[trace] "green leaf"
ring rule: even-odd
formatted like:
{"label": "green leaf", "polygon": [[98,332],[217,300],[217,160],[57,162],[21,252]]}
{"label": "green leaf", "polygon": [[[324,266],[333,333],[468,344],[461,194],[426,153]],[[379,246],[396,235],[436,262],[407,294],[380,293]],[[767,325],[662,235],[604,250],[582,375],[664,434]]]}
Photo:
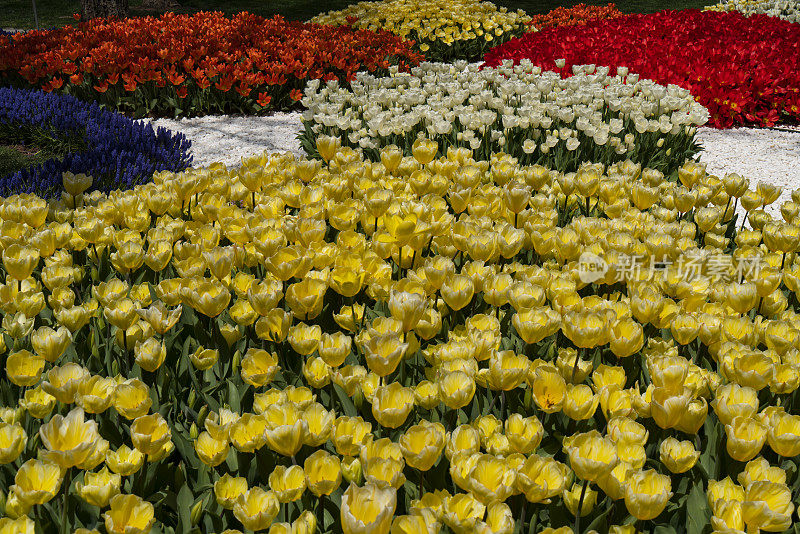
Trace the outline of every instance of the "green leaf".
{"label": "green leaf", "polygon": [[714,418],[708,417],[704,423],[706,436],[708,436],[706,445],[700,457],[699,461],[703,475],[716,480],[719,468],[718,447],[721,442],[721,425],[717,424]]}
{"label": "green leaf", "polygon": [[704,490],[702,480],[696,480],[688,496],[687,505],[686,524],[687,534],[701,534],[710,521],[710,512],[708,505],[706,494]]}
{"label": "green leaf", "polygon": [[228,402],[230,406],[231,411],[238,413],[241,411],[241,407],[240,396],[238,389],[232,380],[228,379]]}
{"label": "green leaf", "polygon": [[342,407],[346,415],[350,417],[354,417],[358,414],[356,409],[352,401],[346,393],[341,387],[334,383],[332,383],[333,388],[337,395],[342,405]]}
{"label": "green leaf", "polygon": [[194,503],[194,497],[190,489],[188,484],[184,484],[179,491],[177,497],[177,504],[179,519],[179,525],[180,531],[184,534],[188,534],[191,529],[191,510]]}

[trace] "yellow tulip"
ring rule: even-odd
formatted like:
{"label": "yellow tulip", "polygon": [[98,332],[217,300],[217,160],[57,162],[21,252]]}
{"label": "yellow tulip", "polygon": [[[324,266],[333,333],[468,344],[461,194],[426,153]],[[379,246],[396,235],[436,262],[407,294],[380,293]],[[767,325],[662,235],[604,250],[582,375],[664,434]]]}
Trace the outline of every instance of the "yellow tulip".
{"label": "yellow tulip", "polygon": [[306,488],[305,474],[301,466],[293,465],[287,468],[283,466],[277,466],[269,476],[269,484],[270,488],[280,503],[286,503],[298,500],[302,495]]}
{"label": "yellow tulip", "polygon": [[148,412],[152,403],[152,400],[149,394],[149,389],[144,383],[137,379],[130,379],[116,386],[113,403],[114,407],[118,413],[127,419],[132,420],[144,415]]}
{"label": "yellow tulip", "polygon": [[427,471],[438,461],[445,446],[446,440],[444,426],[439,423],[431,423],[424,421],[419,424],[411,426],[399,439],[399,444],[406,462],[410,466],[421,471]]}
{"label": "yellow tulip", "polygon": [[49,327],[43,326],[34,331],[31,337],[31,343],[35,352],[49,362],[54,362],[63,355],[67,348],[72,343],[72,337],[69,330],[63,326],[55,330]]}
{"label": "yellow tulip", "polygon": [[392,382],[391,385],[379,387],[375,392],[372,404],[372,414],[381,426],[389,428],[396,428],[403,424],[414,407],[414,392],[411,388],[403,387],[399,382]]}
{"label": "yellow tulip", "polygon": [[209,369],[215,365],[219,357],[219,351],[216,349],[205,348],[201,346],[195,352],[190,355],[190,360],[195,368],[202,371]]}
{"label": "yellow tulip", "polygon": [[575,420],[585,420],[593,417],[597,409],[600,400],[599,396],[592,391],[591,387],[585,384],[571,385],[567,385],[566,397],[563,404],[562,409],[565,415]]}
{"label": "yellow tulip", "polygon": [[780,456],[789,457],[797,456],[800,452],[800,416],[787,414],[783,414],[775,418],[771,423],[767,436],[767,440],[771,448]]}
{"label": "yellow tulip", "polygon": [[100,472],[85,472],[83,480],[76,483],[76,491],[81,498],[88,503],[101,508],[107,506],[112,497],[120,493],[121,477],[119,474],[111,474],[105,466]]}
{"label": "yellow tulip", "polygon": [[396,507],[397,496],[395,488],[379,488],[370,484],[360,487],[351,484],[342,496],[341,511],[341,523],[344,534],[389,534]]}
{"label": "yellow tulip", "polygon": [[246,529],[254,531],[264,530],[268,528],[278,513],[280,506],[276,497],[271,491],[266,491],[261,488],[256,486],[251,488],[240,495],[233,508],[233,513],[236,518]]}
{"label": "yellow tulip", "polygon": [[166,444],[171,441],[171,430],[165,419],[158,412],[150,415],[137,417],[131,424],[131,437],[134,447],[144,454],[153,455],[159,453]]}
{"label": "yellow tulip", "polygon": [[23,398],[20,402],[20,406],[24,407],[32,417],[39,419],[43,419],[49,415],[54,407],[56,402],[55,396],[50,395],[39,386],[35,388],[26,390]]}
{"label": "yellow tulip", "polygon": [[787,472],[780,467],[771,465],[765,458],[760,457],[750,461],[746,464],[743,471],[738,475],[737,479],[742,486],[746,488],[753,482],[760,481],[766,481],[781,484],[786,484]]}
{"label": "yellow tulip", "polygon": [[520,414],[514,413],[507,418],[504,423],[505,436],[507,437],[511,449],[518,453],[525,454],[531,454],[540,444],[544,434],[544,429],[541,422],[534,416],[523,418]]}
{"label": "yellow tulip", "polygon": [[341,366],[346,358],[351,352],[352,341],[350,337],[341,332],[337,332],[333,334],[322,333],[318,350],[320,356],[326,364],[332,367],[337,367]]}
{"label": "yellow tulip", "polygon": [[334,414],[326,409],[320,404],[315,402],[309,405],[303,412],[302,417],[306,424],[306,433],[304,441],[308,446],[317,447],[327,442],[330,438],[332,433],[334,421]]}
{"label": "yellow tulip", "polygon": [[650,520],[661,514],[672,496],[671,485],[669,476],[659,474],[653,470],[632,472],[628,477],[625,489],[625,501],[626,507],[630,514],[641,520]]}
{"label": "yellow tulip", "polygon": [[561,410],[567,394],[565,381],[563,377],[552,368],[538,367],[534,372],[531,387],[534,402],[543,411],[547,413],[553,413]]}
{"label": "yellow tulip", "polygon": [[40,257],[39,252],[32,248],[15,243],[5,248],[2,253],[2,260],[7,273],[13,278],[18,281],[24,280],[31,276],[32,273],[38,264]]}
{"label": "yellow tulip", "polygon": [[287,290],[285,296],[286,302],[295,316],[308,320],[316,318],[321,313],[325,294],[328,287],[327,282],[313,278],[307,277],[300,282],[290,285]]}
{"label": "yellow tulip", "polygon": [[745,491],[745,496],[742,505],[742,515],[745,523],[749,529],[758,529],[770,532],[781,532],[789,528],[792,523],[792,516],[795,506],[792,502],[790,489],[783,484],[765,481],[758,481],[750,483]]}
{"label": "yellow tulip", "polygon": [[17,424],[10,424],[3,422],[0,425],[0,464],[7,464],[16,460],[20,455],[24,449],[27,442],[27,436],[25,431],[21,425]]}
{"label": "yellow tulip", "polygon": [[457,311],[465,307],[471,301],[475,291],[475,286],[471,278],[462,274],[458,274],[448,278],[441,287],[441,296],[450,308]]}
{"label": "yellow tulip", "polygon": [[732,500],[742,502],[744,501],[745,493],[744,489],[732,481],[729,476],[724,479],[719,481],[710,479],[707,490],[707,500],[712,511],[716,509],[719,504],[723,502]]}
{"label": "yellow tulip", "polygon": [[755,457],[761,450],[767,438],[768,426],[761,421],[752,417],[737,416],[732,419],[731,423],[725,426],[727,437],[726,448],[729,454],[733,459],[744,462],[748,461]]}
{"label": "yellow tulip", "polygon": [[693,443],[690,441],[680,441],[671,437],[662,441],[659,449],[661,462],[673,473],[682,473],[687,471],[693,467],[700,455],[700,452],[695,450]]}
{"label": "yellow tulip", "polygon": [[23,464],[17,471],[15,477],[15,484],[11,486],[9,491],[14,493],[21,502],[28,506],[45,503],[51,500],[60,489],[63,477],[61,467],[57,464],[46,461],[31,459]]}
{"label": "yellow tulip", "polygon": [[131,449],[126,445],[122,445],[115,451],[107,451],[105,458],[106,465],[110,468],[112,472],[125,476],[129,476],[137,472],[142,466],[144,462],[144,455],[137,449]]}
{"label": "yellow tulip", "polygon": [[114,399],[117,383],[113,378],[107,378],[95,375],[81,382],[76,393],[76,403],[88,413],[101,413],[110,407]]}
{"label": "yellow tulip", "polygon": [[308,423],[302,418],[302,414],[295,403],[286,403],[281,405],[270,405],[262,415],[264,422],[264,441],[273,450],[285,456],[292,457],[297,453],[302,446],[307,433]]}
{"label": "yellow tulip", "polygon": [[209,466],[214,467],[225,461],[228,455],[229,449],[229,444],[227,440],[218,440],[213,437],[206,431],[200,433],[194,444],[195,450],[198,456],[203,463]]}
{"label": "yellow tulip", "polygon": [[271,382],[278,370],[278,359],[277,354],[267,352],[266,350],[254,348],[249,348],[241,362],[241,369],[240,374],[244,382],[255,387],[262,387]]}
{"label": "yellow tulip", "polygon": [[73,403],[75,399],[75,395],[80,384],[89,377],[89,371],[80,365],[71,362],[59,367],[54,367],[45,374],[46,378],[41,384],[43,389],[48,393],[56,398],[60,402],[67,404]]}
{"label": "yellow tulip", "polygon": [[219,478],[214,484],[214,490],[215,498],[218,504],[225,509],[232,510],[237,502],[240,496],[244,495],[248,488],[247,480],[243,477],[235,477],[226,473]]}
{"label": "yellow tulip", "polygon": [[320,325],[314,325],[310,326],[303,323],[300,323],[288,329],[288,339],[293,349],[299,354],[303,356],[309,355],[316,351],[319,347],[322,334]]}
{"label": "yellow tulip", "polygon": [[403,460],[393,458],[373,457],[369,457],[362,460],[363,473],[365,477],[366,483],[374,485],[381,488],[388,487],[392,487],[398,489],[404,485],[406,478],[403,473],[405,465]]}
{"label": "yellow tulip", "polygon": [[438,151],[438,144],[436,141],[428,139],[417,139],[412,146],[412,153],[414,157],[419,163],[424,165],[430,163],[436,155]]}
{"label": "yellow tulip", "polygon": [[306,484],[309,490],[316,496],[329,495],[338,488],[341,482],[342,474],[340,461],[338,457],[330,454],[323,450],[318,450],[313,453],[305,460],[303,468]]}
{"label": "yellow tulip", "polygon": [[66,469],[79,465],[86,461],[93,452],[101,439],[95,421],[85,421],[83,409],[75,408],[69,412],[67,416],[54,415],[47,424],[40,426],[39,433],[42,443],[47,450],[41,454],[43,458]]}
{"label": "yellow tulip", "polygon": [[372,336],[363,346],[364,355],[369,369],[382,377],[387,376],[396,370],[398,365],[405,355],[409,345],[396,336],[390,335]]}
{"label": "yellow tulip", "polygon": [[595,482],[612,470],[619,461],[614,443],[609,439],[603,437],[595,430],[575,435],[564,441],[564,448],[570,459],[570,464],[576,475],[581,479]]}
{"label": "yellow tulip", "polygon": [[442,517],[443,522],[458,534],[467,534],[475,531],[478,524],[483,518],[487,507],[474,497],[472,493],[459,493],[447,498],[445,502]]}
{"label": "yellow tulip", "polygon": [[41,356],[32,354],[29,350],[22,350],[10,353],[6,360],[6,373],[9,381],[18,386],[32,386],[38,383],[45,365],[45,359]]}
{"label": "yellow tulip", "polygon": [[570,490],[564,489],[562,492],[562,497],[566,506],[570,513],[574,516],[580,515],[582,517],[589,514],[594,509],[597,500],[598,492],[592,489],[587,487],[584,494],[582,503],[580,503],[581,492],[583,494],[583,485],[575,483]]}
{"label": "yellow tulip", "polygon": [[516,470],[511,468],[504,459],[489,454],[479,455],[477,460],[470,470],[467,479],[468,488],[478,500],[487,505],[496,502],[503,502],[515,492]]}
{"label": "yellow tulip", "polygon": [[361,450],[361,446],[368,438],[371,434],[371,424],[365,421],[360,417],[353,417],[341,416],[335,420],[332,435],[332,440],[336,449],[337,453],[343,456],[357,456]]}
{"label": "yellow tulip", "polygon": [[143,341],[137,342],[134,349],[135,361],[144,370],[150,372],[156,371],[163,363],[166,357],[166,349],[165,345],[154,338],[150,338]]}

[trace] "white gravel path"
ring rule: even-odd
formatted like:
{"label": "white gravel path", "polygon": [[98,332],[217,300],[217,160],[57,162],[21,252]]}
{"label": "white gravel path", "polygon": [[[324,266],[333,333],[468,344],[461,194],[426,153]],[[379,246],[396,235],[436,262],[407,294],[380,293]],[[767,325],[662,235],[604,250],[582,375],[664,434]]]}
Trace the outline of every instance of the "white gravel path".
{"label": "white gravel path", "polygon": [[229,166],[239,166],[242,159],[267,151],[272,152],[290,152],[300,155],[304,154],[296,137],[301,128],[301,117],[299,112],[289,113],[280,112],[269,116],[210,116],[176,120],[168,119],[159,119],[151,121],[154,126],[163,126],[175,132],[183,132],[192,143],[193,165],[197,167],[209,165],[219,161]]}
{"label": "white gravel path", "polygon": [[774,216],[780,217],[780,207],[783,202],[791,199],[791,191],[800,187],[800,129],[792,128],[790,132],[782,129],[765,129],[739,128],[724,130],[702,128],[697,132],[704,149],[699,160],[707,165],[707,172],[721,176],[730,173],[736,173],[749,179],[752,187],[761,181],[775,184],[784,188],[781,197],[766,210]]}
{"label": "white gravel path", "polygon": [[[778,216],[780,204],[790,198],[791,189],[800,188],[800,128],[789,131],[766,129],[738,128],[727,130],[699,128],[698,137],[704,148],[700,161],[706,164],[709,173],[723,176],[728,173],[737,173],[749,179],[752,187],[760,181],[775,183],[785,189],[781,198],[767,210]],[[192,142],[195,166],[203,166],[216,162],[222,162],[229,166],[239,166],[241,159],[266,151],[287,151],[300,155],[304,154],[296,137],[301,127],[300,113],[279,113],[264,117],[246,117],[212,116],[180,120],[158,119],[153,124],[185,133]]]}

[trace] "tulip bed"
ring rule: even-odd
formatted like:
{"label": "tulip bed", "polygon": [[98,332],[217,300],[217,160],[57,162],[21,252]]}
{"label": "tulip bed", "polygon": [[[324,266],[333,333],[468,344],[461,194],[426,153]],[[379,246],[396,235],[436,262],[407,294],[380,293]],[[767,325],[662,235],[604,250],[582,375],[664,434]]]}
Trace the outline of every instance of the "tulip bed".
{"label": "tulip bed", "polygon": [[490,2],[469,0],[382,0],[358,2],[342,10],[325,13],[313,18],[311,22],[329,25],[347,25],[359,28],[378,31],[385,30],[414,41],[417,49],[430,61],[450,61],[456,59],[479,60],[491,47],[505,42],[524,33],[530,17],[521,10],[511,12]]}
{"label": "tulip bed", "polygon": [[359,70],[382,74],[393,64],[403,69],[423,58],[411,49],[411,44],[388,32],[376,32],[287,21],[279,17],[268,19],[241,12],[229,18],[217,12],[192,15],[166,14],[158,18],[98,19],[48,31],[34,31],[12,36],[7,43],[0,42],[0,83],[39,88],[47,92],[59,90],[86,100],[92,100],[132,116],[188,116],[229,113],[255,114],[294,107],[302,95],[302,89],[309,79],[338,80],[345,84]]}
{"label": "tulip bed", "polygon": [[[733,175],[714,177],[693,161],[680,167],[677,182],[628,160],[611,165],[583,164],[575,174],[524,165],[505,153],[477,162],[470,149],[451,147],[441,157],[421,138],[408,157],[397,147],[384,147],[373,164],[329,136],[316,140],[320,161],[276,155],[253,158],[234,171],[221,166],[155,174],[152,182],[123,191],[85,193],[86,181],[65,174],[63,186],[81,201],[77,207],[24,194],[2,199],[2,362],[8,379],[0,382],[0,487],[5,490],[1,530],[57,532],[104,527],[107,534],[242,530],[281,533],[495,532],[635,532],[690,532],[782,531],[793,523],[792,494],[800,488],[800,417],[796,413],[800,380],[798,193],[780,208],[785,222],[772,221],[763,209],[779,196],[780,189]],[[737,231],[735,208],[741,203],[753,229]]]}
{"label": "tulip bed", "polygon": [[323,85],[316,82],[308,84],[302,104],[308,109],[303,114],[304,130],[300,136],[301,144],[310,155],[317,156],[316,141],[319,136],[332,135],[340,138],[346,146],[362,149],[369,159],[380,160],[380,148],[391,144],[399,147],[405,155],[411,155],[414,144],[422,134],[434,140],[433,152],[443,156],[450,147],[470,147],[476,159],[487,160],[496,152],[504,151],[526,165],[538,164],[573,172],[585,161],[609,164],[629,159],[671,175],[688,158],[700,151],[695,141],[696,127],[706,123],[708,113],[687,91],[676,86],[664,87],[621,70],[617,76],[608,76],[609,69],[591,65],[574,67],[575,75],[565,80],[553,72],[543,72],[529,61],[523,60],[519,65],[480,69],[463,61],[454,64],[426,63],[406,74],[397,73],[383,79],[360,73],[348,88],[334,82]]}
{"label": "tulip bed", "polygon": [[795,23],[800,23],[800,4],[795,0],[726,0],[706,7],[705,10],[720,11],[728,12],[731,11],[738,11],[748,16],[761,14],[776,17]]}
{"label": "tulip bed", "polygon": [[740,13],[686,11],[664,11],[650,15],[631,15],[580,27],[565,27],[527,34],[491,50],[485,57],[487,66],[500,65],[504,59],[527,60],[544,69],[565,71],[555,65],[557,60],[566,60],[566,73],[572,65],[593,63],[614,68],[622,66],[660,84],[676,84],[686,89],[710,111],[709,125],[720,128],[749,124],[771,126],[779,122],[797,122],[800,117],[800,25],[770,17],[746,17]]}
{"label": "tulip bed", "polygon": [[537,31],[554,27],[575,26],[580,26],[592,23],[601,20],[611,19],[623,16],[623,13],[616,8],[615,4],[610,3],[605,6],[587,5],[582,3],[571,7],[558,7],[545,14],[537,15],[532,16],[529,25]]}
{"label": "tulip bed", "polygon": [[0,195],[5,196],[20,193],[35,193],[45,198],[60,197],[63,193],[61,175],[65,172],[92,176],[93,188],[107,192],[114,189],[131,187],[149,180],[155,171],[182,171],[190,165],[192,159],[189,153],[190,143],[183,134],[175,134],[163,128],[153,129],[152,125],[136,122],[117,113],[101,108],[96,104],[83,102],[72,96],[25,89],[0,88],[0,138],[11,142],[43,146],[60,157],[0,178]]}

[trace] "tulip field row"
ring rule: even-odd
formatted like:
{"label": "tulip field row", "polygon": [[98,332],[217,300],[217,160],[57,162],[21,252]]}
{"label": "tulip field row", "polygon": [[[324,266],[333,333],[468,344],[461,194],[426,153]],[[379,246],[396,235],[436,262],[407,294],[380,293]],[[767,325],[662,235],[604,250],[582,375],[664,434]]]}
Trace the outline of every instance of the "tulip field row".
{"label": "tulip field row", "polygon": [[[5,381],[2,435],[6,516],[56,532],[59,525],[127,532],[245,529],[278,532],[433,532],[513,532],[516,524],[592,526],[601,531],[639,519],[667,531],[701,532],[695,521],[776,531],[792,523],[791,489],[800,485],[793,458],[800,452],[800,416],[791,415],[800,381],[797,306],[797,203],[782,206],[786,222],[770,221],[763,210],[780,191],[731,174],[720,180],[692,162],[680,168],[678,184],[634,163],[584,165],[575,174],[518,164],[507,155],[476,162],[467,148],[452,148],[440,159],[421,141],[407,157],[396,146],[382,149],[379,163],[368,163],[332,137],[317,139],[321,161],[269,155],[249,160],[236,172],[219,168],[157,173],[153,182],[127,191],[84,193],[91,181],[66,175],[64,185],[78,208],[21,195],[3,200]],[[660,269],[627,270],[624,258],[657,256]],[[735,232],[734,205],[745,206],[753,229]],[[585,253],[602,259],[609,268],[585,278]],[[696,265],[692,277],[681,273],[682,259]]]}
{"label": "tulip field row", "polygon": [[[229,19],[218,13],[137,18],[119,21],[89,21],[57,29],[0,37],[0,83],[68,93],[135,116],[192,116],[219,113],[257,113],[298,108],[306,82],[336,80],[347,86],[359,71],[382,77],[392,66],[404,71],[422,61],[485,60],[491,66],[506,60],[530,59],[536,66],[568,76],[572,65],[592,64],[613,69],[620,66],[663,85],[675,84],[690,91],[711,113],[710,125],[721,128],[750,124],[771,126],[778,122],[797,122],[800,117],[799,27],[791,17],[753,16],[751,11],[734,9],[736,2],[727,3],[717,11],[665,11],[650,15],[624,15],[611,6],[563,8],[533,19],[522,12],[511,12],[487,2],[452,0],[446,3],[431,1],[384,0],[361,2],[341,11],[322,14],[305,24],[241,13]],[[761,11],[798,13],[794,1],[756,3]]]}
{"label": "tulip field row", "polygon": [[[797,120],[797,24],[757,14],[667,11],[643,17],[584,5],[534,18],[484,2],[364,1],[305,23],[220,13],[87,21],[65,28],[0,38],[0,81],[15,87],[0,88],[0,135],[19,142],[50,145],[64,157],[0,179],[0,534],[172,534],[268,532],[272,534],[637,534],[795,532],[800,478],[800,192],[774,207],[782,191],[763,176],[713,175],[698,160],[697,127]],[[188,139],[123,116],[253,113],[301,108],[303,157],[263,153],[239,165],[192,168]],[[743,80],[731,65],[747,62],[755,75]],[[678,52],[691,36],[693,63]],[[468,63],[485,54],[487,66]]]}

